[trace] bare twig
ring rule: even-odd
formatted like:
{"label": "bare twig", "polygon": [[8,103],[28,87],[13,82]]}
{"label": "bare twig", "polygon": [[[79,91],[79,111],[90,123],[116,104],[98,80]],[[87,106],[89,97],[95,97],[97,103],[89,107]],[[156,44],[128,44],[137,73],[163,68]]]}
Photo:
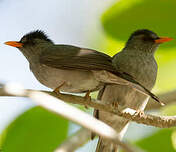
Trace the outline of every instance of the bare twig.
{"label": "bare twig", "polygon": [[[146,115],[145,114],[141,115],[136,115],[119,111],[119,110],[95,100],[90,101],[86,101],[84,97],[72,95],[64,94],[56,94],[52,92],[44,91],[34,91],[36,92],[42,92],[47,93],[58,98],[59,99],[63,100],[63,101],[75,104],[79,104],[92,107],[100,110],[109,112],[120,116],[130,120],[131,121],[135,121],[135,122],[143,124],[157,127],[162,128],[167,128],[176,126],[176,120],[175,116],[162,116]],[[26,93],[24,94],[10,94],[4,91],[4,89],[0,88],[0,96],[19,96],[28,97],[28,94],[32,92],[33,92],[33,90],[26,90]]]}
{"label": "bare twig", "polygon": [[56,113],[80,125],[88,129],[93,132],[94,132],[103,138],[109,140],[115,144],[119,145],[120,146],[127,152],[134,152],[130,146],[129,146],[125,143],[121,141],[120,141],[118,133],[112,128],[103,122],[80,110],[74,107],[55,97],[43,92],[35,91],[29,91],[22,88],[21,86],[17,85],[7,85],[0,91],[2,91],[2,95],[3,94],[7,93],[8,95],[17,96],[25,96],[31,98],[37,104],[52,112]]}
{"label": "bare twig", "polygon": [[91,133],[90,131],[84,128],[82,128],[79,130],[70,137],[59,146],[55,151],[56,152],[73,152],[77,149],[82,146],[90,139]]}
{"label": "bare twig", "polygon": [[[66,140],[65,140],[63,144],[60,145],[56,152],[70,152],[74,151],[80,147],[87,142],[90,138],[90,131],[84,128],[82,128],[79,130]],[[171,104],[175,102],[176,104],[176,90],[168,92],[167,93],[159,94],[158,97],[167,104]],[[147,105],[146,109],[149,110],[155,109],[159,109],[161,106],[155,102],[151,101],[154,100],[150,98],[150,100]]]}
{"label": "bare twig", "polygon": [[[142,123],[148,125],[157,126],[155,127],[165,128],[172,127],[176,125],[176,117],[174,116],[167,117],[161,116],[163,117],[158,116],[148,115],[134,115],[134,113],[124,113],[112,108],[111,106],[105,105],[95,100],[90,101],[86,101],[85,98],[78,96],[71,95],[65,94],[56,94],[52,92],[44,91],[40,91],[28,90],[20,89],[20,86],[13,88],[13,84],[10,88],[10,93],[7,85],[5,88],[0,88],[0,96],[15,96],[26,97],[30,97],[36,100],[36,96],[34,94],[39,93],[43,92],[51,95],[67,102],[71,103],[84,105],[92,107],[97,109],[107,111],[116,114],[132,121],[136,121],[138,123]],[[79,131],[74,135],[63,143],[56,151],[57,152],[61,152],[64,150],[66,152],[70,151],[70,148],[76,149],[86,142],[90,136],[90,131],[89,131],[85,129]],[[171,92],[160,95],[158,96],[166,103],[172,103],[172,101],[176,101],[176,90]],[[159,108],[160,106],[156,104],[152,104],[155,102],[150,102],[148,107],[147,110]],[[80,136],[81,134],[82,139],[80,140],[76,140],[81,137]],[[40,100],[37,96],[37,100]],[[51,104],[51,101],[49,101],[49,104]],[[52,111],[54,110],[50,107]],[[42,102],[43,104],[43,100],[42,98]],[[112,140],[115,142],[117,141]],[[117,137],[113,138],[116,139],[116,138]],[[33,94],[32,96],[30,95]],[[123,142],[122,145],[123,147]]]}
{"label": "bare twig", "polygon": [[[120,116],[135,122],[140,123],[147,125],[153,126],[161,128],[167,128],[176,126],[176,120],[175,116],[162,116],[146,115],[134,115],[129,113],[125,113],[120,111],[119,110],[112,107],[104,104],[99,101],[91,99],[93,100],[91,101],[86,101],[84,97],[72,95],[64,94],[56,94],[52,92],[46,91],[35,91],[36,92],[42,92],[47,93],[58,98],[59,99],[63,100],[63,101],[75,104],[79,104],[92,107],[96,109],[97,109],[109,112]],[[32,92],[35,90],[26,90],[26,94],[10,94],[6,92],[5,92],[3,88],[0,88],[0,96],[17,96],[28,97],[28,94]]]}
{"label": "bare twig", "polygon": [[[120,116],[125,118],[131,121],[135,121],[135,122],[143,124],[157,127],[162,128],[167,128],[176,126],[176,117],[174,116],[162,116],[148,115],[150,114],[144,115],[146,114],[140,115],[136,115],[119,111],[119,110],[107,105],[100,102],[101,101],[94,100],[90,101],[86,101],[84,97],[72,95],[64,94],[60,94],[56,95],[55,93],[46,91],[42,91],[58,98],[59,99],[63,100],[63,101],[75,104],[79,104],[95,108],[96,109],[109,112]],[[0,88],[0,96],[19,96],[19,95],[15,95],[9,94],[5,92],[4,91],[4,90]],[[26,90],[27,93],[29,93],[33,91],[34,90]],[[20,96],[28,96],[24,94],[25,95],[20,95]],[[40,92],[39,90],[38,92]]]}

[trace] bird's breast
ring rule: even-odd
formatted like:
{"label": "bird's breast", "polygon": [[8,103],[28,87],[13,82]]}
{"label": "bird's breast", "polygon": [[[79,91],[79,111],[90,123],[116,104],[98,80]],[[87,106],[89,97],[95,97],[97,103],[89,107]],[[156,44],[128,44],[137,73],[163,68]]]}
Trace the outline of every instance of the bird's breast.
{"label": "bird's breast", "polygon": [[52,89],[57,89],[55,88],[59,87],[63,82],[64,84],[60,90],[66,92],[76,93],[80,93],[89,91],[93,91],[98,90],[101,86],[100,82],[97,81],[94,77],[91,71],[87,71],[71,70],[66,70],[58,69],[54,68],[39,64],[34,64],[36,65],[30,65],[30,68],[33,73],[38,81],[44,85]]}
{"label": "bird's breast", "polygon": [[135,80],[139,82],[143,85],[150,90],[152,89],[155,83],[157,75],[157,65],[155,60],[154,57],[148,56],[141,56],[132,55],[128,56],[120,57],[120,56],[116,58],[114,64],[116,68],[121,70],[122,71],[127,73],[134,77]]}

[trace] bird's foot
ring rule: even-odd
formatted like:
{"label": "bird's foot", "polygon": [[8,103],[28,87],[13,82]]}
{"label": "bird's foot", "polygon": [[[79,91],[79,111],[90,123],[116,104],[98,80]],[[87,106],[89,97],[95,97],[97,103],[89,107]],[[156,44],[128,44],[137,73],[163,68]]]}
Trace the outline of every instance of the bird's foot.
{"label": "bird's foot", "polygon": [[118,102],[112,102],[111,107],[114,108],[118,108]]}
{"label": "bird's foot", "polygon": [[136,110],[136,113],[135,111],[134,116],[140,116],[140,118],[143,114],[144,116],[144,111],[140,110]]}
{"label": "bird's foot", "polygon": [[65,82],[63,82],[62,84],[61,82],[61,86],[60,84],[56,89],[55,88],[53,92],[57,94],[60,94],[60,91],[61,87],[65,85]]}
{"label": "bird's foot", "polygon": [[[88,91],[85,95],[84,97],[87,102],[90,102],[91,100],[90,91]],[[85,105],[85,108],[88,109],[88,106]]]}
{"label": "bird's foot", "polygon": [[85,95],[84,97],[86,101],[91,101],[90,91],[88,91]]}

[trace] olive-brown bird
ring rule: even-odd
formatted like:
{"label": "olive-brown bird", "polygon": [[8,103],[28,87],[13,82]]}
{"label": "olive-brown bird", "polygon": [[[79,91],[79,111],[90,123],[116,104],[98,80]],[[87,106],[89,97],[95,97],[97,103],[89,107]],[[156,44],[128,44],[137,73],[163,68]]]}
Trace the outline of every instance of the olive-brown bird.
{"label": "olive-brown bird", "polygon": [[[164,37],[158,37],[157,34],[151,31],[145,29],[143,30],[138,30],[133,33],[128,40],[123,50],[115,55],[112,60],[113,64],[117,71],[123,73],[127,73],[133,77],[137,81],[149,90],[151,90],[155,83],[157,75],[157,64],[155,59],[154,54],[159,45],[160,44],[172,40],[172,38]],[[143,111],[147,103],[149,98],[145,95],[135,91],[127,86],[123,86],[110,84],[104,87],[99,93],[99,98],[103,103],[110,104],[114,103],[118,104],[119,110],[126,110],[133,109],[137,111]],[[107,112],[101,111],[95,111],[94,115],[115,129],[119,133],[121,138],[122,138],[127,128],[128,124],[128,120],[113,114]],[[117,152],[117,146],[112,143],[110,143],[106,140],[100,138],[97,147],[96,152]]]}

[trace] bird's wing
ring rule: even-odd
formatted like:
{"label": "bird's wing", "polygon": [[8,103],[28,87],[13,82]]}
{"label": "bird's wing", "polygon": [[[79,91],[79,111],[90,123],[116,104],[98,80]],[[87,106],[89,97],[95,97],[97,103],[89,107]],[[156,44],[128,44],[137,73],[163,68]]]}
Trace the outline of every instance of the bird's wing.
{"label": "bird's wing", "polygon": [[81,48],[73,46],[63,45],[56,45],[51,47],[46,48],[40,56],[40,63],[54,68],[64,69],[71,70],[88,70],[101,71],[101,70],[110,72],[114,74],[119,77],[131,82],[132,86],[133,87],[139,91],[148,95],[154,99],[155,100],[159,102],[159,99],[147,89],[142,85],[133,79],[133,77],[128,74],[117,71],[112,64],[112,58],[109,56],[103,53],[90,49]]}
{"label": "bird's wing", "polygon": [[112,65],[111,57],[105,54],[94,50],[76,47],[74,46],[60,45],[56,45],[54,46],[49,48],[43,51],[43,52],[40,57],[40,63],[55,68],[65,69],[72,70],[102,70],[115,71],[114,67]]}

